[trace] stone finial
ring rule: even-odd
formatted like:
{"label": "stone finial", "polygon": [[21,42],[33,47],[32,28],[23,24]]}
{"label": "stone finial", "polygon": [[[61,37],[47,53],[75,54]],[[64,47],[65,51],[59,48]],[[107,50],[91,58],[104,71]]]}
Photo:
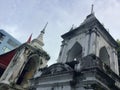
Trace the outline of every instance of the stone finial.
{"label": "stone finial", "polygon": [[91,14],[94,14],[94,5],[92,3],[91,8]]}

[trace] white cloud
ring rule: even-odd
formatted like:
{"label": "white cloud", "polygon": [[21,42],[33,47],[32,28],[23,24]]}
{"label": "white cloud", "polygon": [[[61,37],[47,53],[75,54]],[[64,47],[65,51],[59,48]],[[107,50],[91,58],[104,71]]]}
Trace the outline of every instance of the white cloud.
{"label": "white cloud", "polygon": [[120,11],[119,13],[120,6],[120,2],[119,2],[116,0],[109,0],[109,2],[105,0],[102,0],[104,1],[96,5],[100,8],[97,8],[96,14],[98,15],[96,15],[103,24],[104,22],[105,27],[109,29],[109,31],[114,38],[117,39],[119,38],[120,40],[120,35],[119,28],[120,30],[120,26],[119,22],[120,24],[119,18],[120,20]]}
{"label": "white cloud", "polygon": [[106,28],[109,28],[110,32],[114,37],[115,38],[120,38],[120,30],[119,32],[120,26],[120,11],[119,13],[120,5],[120,0],[73,0],[75,1],[71,0],[26,0],[18,1],[12,0],[8,2],[4,1],[0,1],[0,9],[1,13],[0,18],[0,23],[2,26],[2,28],[8,32],[22,42],[25,42],[31,33],[33,33],[33,38],[38,36],[37,35],[41,32],[40,31],[48,20],[49,23],[48,26],[46,30],[45,37],[45,49],[47,50],[51,57],[51,64],[53,61],[54,63],[57,58],[59,53],[61,41],[62,40],[60,36],[69,30],[73,23],[76,26],[80,25],[88,14],[90,14],[91,6],[92,2],[94,5],[94,9],[96,17],[104,24]]}

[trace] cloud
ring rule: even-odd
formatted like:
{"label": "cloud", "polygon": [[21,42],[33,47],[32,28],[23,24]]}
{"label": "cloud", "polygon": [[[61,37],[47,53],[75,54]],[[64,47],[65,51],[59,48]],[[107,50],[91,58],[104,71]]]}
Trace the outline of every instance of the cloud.
{"label": "cloud", "polygon": [[62,39],[60,36],[66,32],[71,28],[72,24],[76,25],[74,26],[79,26],[90,12],[92,2],[94,5],[94,11],[96,16],[100,22],[104,23],[104,24],[107,29],[108,27],[110,32],[114,38],[120,38],[120,33],[119,31],[120,27],[119,23],[120,15],[119,8],[120,10],[120,0],[73,0],[43,0],[10,0],[6,2],[6,0],[2,1],[0,1],[0,9],[1,13],[0,18],[0,25],[2,25],[1,29],[2,28],[22,42],[25,42],[31,33],[33,33],[33,38],[37,37],[40,32],[43,28],[47,21],[49,23],[46,29],[45,38],[44,36],[45,47],[44,47],[49,54],[50,54],[51,58],[50,62],[54,62],[57,58],[60,50],[60,47]]}
{"label": "cloud", "polygon": [[120,38],[120,32],[118,31],[120,28],[119,22],[120,23],[119,21],[120,17],[119,7],[120,9],[120,2],[117,1],[119,0],[109,0],[109,2],[105,0],[102,1],[104,2],[100,1],[98,2],[96,6],[97,6],[96,14],[98,15],[96,15],[101,22],[104,23],[105,26],[108,30],[109,28],[109,31],[114,38],[116,39]]}

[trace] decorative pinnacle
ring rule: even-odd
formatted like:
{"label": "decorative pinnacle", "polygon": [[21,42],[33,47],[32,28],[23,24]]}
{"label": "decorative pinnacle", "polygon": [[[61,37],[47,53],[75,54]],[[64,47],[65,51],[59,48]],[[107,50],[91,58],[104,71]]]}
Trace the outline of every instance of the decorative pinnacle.
{"label": "decorative pinnacle", "polygon": [[44,34],[45,32],[45,30],[48,24],[48,21],[41,32],[42,33]]}
{"label": "decorative pinnacle", "polygon": [[94,9],[94,5],[92,3],[91,10],[91,14],[94,14],[94,10],[92,9]]}

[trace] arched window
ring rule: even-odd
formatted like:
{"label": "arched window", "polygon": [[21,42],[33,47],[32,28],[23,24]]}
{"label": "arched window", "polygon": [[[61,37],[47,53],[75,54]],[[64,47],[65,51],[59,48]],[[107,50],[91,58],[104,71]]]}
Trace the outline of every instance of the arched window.
{"label": "arched window", "polygon": [[108,53],[106,47],[102,47],[100,50],[99,56],[103,63],[104,63],[109,66],[110,66],[109,54]]}
{"label": "arched window", "polygon": [[68,50],[67,62],[76,61],[81,59],[82,55],[82,47],[81,46],[77,41],[69,51]]}

